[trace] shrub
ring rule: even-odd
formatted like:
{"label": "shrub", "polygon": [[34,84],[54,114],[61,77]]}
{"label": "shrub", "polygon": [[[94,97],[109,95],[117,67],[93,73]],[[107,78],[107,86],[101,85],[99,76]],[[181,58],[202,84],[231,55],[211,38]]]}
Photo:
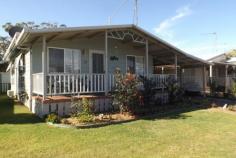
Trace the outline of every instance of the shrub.
{"label": "shrub", "polygon": [[156,92],[154,88],[155,86],[155,82],[154,84],[153,80],[149,79],[146,77],[141,76],[140,79],[143,84],[143,89],[141,90],[140,91],[143,99],[143,103],[145,106],[153,104],[158,102],[157,98],[156,100],[155,97]]}
{"label": "shrub", "polygon": [[72,117],[76,117],[79,121],[80,122],[92,122],[94,117],[93,112],[93,102],[88,100],[87,98],[82,98],[82,100],[75,101],[77,102],[72,101],[72,108],[71,106],[72,112]]}
{"label": "shrub", "polygon": [[230,105],[226,108],[231,111],[236,111],[236,106],[234,105]]}
{"label": "shrub", "polygon": [[80,120],[78,121],[82,123],[93,122],[94,118],[95,117],[91,114],[85,113],[80,113],[77,117],[78,120]]}
{"label": "shrub", "polygon": [[139,80],[138,79],[135,75],[128,73],[124,76],[122,76],[119,70],[116,70],[115,75],[115,85],[114,89],[112,93],[113,100],[113,104],[114,104],[118,105],[121,113],[125,112],[129,112],[133,113],[136,106],[139,105],[140,94],[139,93],[138,87],[140,84]]}
{"label": "shrub", "polygon": [[209,84],[210,90],[211,95],[214,96],[216,95],[217,87],[216,81],[214,80],[212,79],[214,78],[210,78]]}
{"label": "shrub", "polygon": [[232,87],[232,93],[235,97],[236,95],[236,82],[234,80]]}
{"label": "shrub", "polygon": [[59,123],[60,121],[60,119],[58,115],[54,113],[50,113],[52,114],[48,114],[46,118],[46,122],[55,123]]}
{"label": "shrub", "polygon": [[180,101],[183,99],[184,91],[184,89],[183,89],[179,86],[178,81],[172,78],[168,78],[166,83],[163,83],[168,93],[169,97],[169,102],[172,103]]}

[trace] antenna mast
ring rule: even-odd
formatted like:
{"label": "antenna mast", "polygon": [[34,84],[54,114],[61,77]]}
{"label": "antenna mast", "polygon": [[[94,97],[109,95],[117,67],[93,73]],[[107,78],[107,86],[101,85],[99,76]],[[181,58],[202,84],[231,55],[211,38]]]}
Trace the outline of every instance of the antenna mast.
{"label": "antenna mast", "polygon": [[138,0],[134,0],[134,10],[133,23],[134,25],[138,25]]}
{"label": "antenna mast", "polygon": [[[123,0],[123,1],[120,6],[117,7],[111,15],[111,16],[108,17],[108,24],[111,25],[113,17],[117,15],[117,14],[128,1],[129,0]],[[134,25],[138,25],[138,0],[134,0],[134,5],[133,9],[134,7],[133,16],[133,23]]]}
{"label": "antenna mast", "polygon": [[218,43],[217,44],[218,39],[217,32],[211,32],[209,33],[203,33],[203,35],[210,35],[215,36],[214,43],[213,44],[215,51],[216,54],[218,51],[217,45]]}
{"label": "antenna mast", "polygon": [[127,2],[129,0],[124,0],[121,4],[121,5],[117,7],[114,11],[111,16],[108,17],[108,24],[111,25],[113,17],[118,13]]}

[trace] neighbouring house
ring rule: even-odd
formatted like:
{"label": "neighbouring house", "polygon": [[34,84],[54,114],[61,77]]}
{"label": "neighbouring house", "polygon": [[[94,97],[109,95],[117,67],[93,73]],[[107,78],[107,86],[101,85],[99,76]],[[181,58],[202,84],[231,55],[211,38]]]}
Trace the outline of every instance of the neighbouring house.
{"label": "neighbouring house", "polygon": [[[55,111],[62,115],[68,114],[70,110],[71,96],[75,96],[79,99],[83,97],[91,98],[95,99],[96,111],[108,111],[111,104],[111,100],[107,95],[114,85],[114,70],[119,67],[122,73],[131,72],[137,75],[142,75],[154,80],[156,84],[154,88],[159,89],[158,97],[162,98],[164,103],[168,96],[165,91],[164,84],[170,76],[178,80],[180,85],[188,91],[205,92],[207,80],[206,71],[210,64],[208,62],[188,54],[159,38],[137,26],[133,25],[108,25],[106,26],[74,27],[33,30],[29,29],[23,29],[20,33],[16,33],[4,57],[5,60],[9,62],[11,77],[11,94],[25,103],[33,113],[41,116],[50,112]],[[164,73],[154,70],[158,67],[164,67],[172,64],[171,71]]]}
{"label": "neighbouring house", "polygon": [[10,74],[11,73],[7,72],[7,68],[8,64],[4,62],[0,61],[0,93],[6,93],[8,89],[9,91],[10,87]]}
{"label": "neighbouring house", "polygon": [[235,57],[231,57],[230,53],[225,53],[218,55],[207,60],[211,63],[211,65],[209,69],[209,73],[210,81],[215,83],[217,91],[228,93],[232,88],[233,82],[235,82],[236,78],[236,61]]}

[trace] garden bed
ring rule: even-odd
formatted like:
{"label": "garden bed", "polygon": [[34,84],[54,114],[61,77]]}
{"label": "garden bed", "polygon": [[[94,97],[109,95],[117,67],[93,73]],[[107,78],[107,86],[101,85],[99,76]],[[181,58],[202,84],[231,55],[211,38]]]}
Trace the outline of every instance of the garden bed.
{"label": "garden bed", "polygon": [[49,121],[48,125],[55,126],[55,127],[68,128],[91,128],[100,127],[113,124],[116,124],[128,122],[135,120],[136,120],[136,117],[131,115],[125,114],[120,114],[116,113],[118,114],[102,114],[94,116],[94,117],[93,121],[89,122],[80,122],[78,118],[74,117],[65,118],[61,119],[60,123],[50,123]]}

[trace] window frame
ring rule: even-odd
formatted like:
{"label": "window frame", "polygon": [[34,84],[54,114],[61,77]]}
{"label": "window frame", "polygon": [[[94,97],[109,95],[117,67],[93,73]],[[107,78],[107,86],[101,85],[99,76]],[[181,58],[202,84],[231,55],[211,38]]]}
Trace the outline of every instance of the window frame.
{"label": "window frame", "polygon": [[[126,57],[125,61],[126,59],[126,68],[125,72],[127,73],[127,67],[128,69],[127,65],[128,67],[127,57],[130,56],[135,58],[135,73],[133,74],[137,74],[136,69],[136,57],[142,57],[143,59],[143,66],[144,64],[143,69],[143,74],[142,75],[146,74],[145,73],[145,60],[144,56],[138,55],[131,55],[127,54]],[[140,75],[140,74],[139,73],[139,75]]]}
{"label": "window frame", "polygon": [[[47,73],[50,74],[68,74],[70,73],[66,73],[65,70],[65,50],[68,49],[74,50],[78,50],[80,55],[79,62],[80,74],[81,72],[81,56],[82,52],[81,54],[81,49],[66,48],[60,47],[47,47]],[[49,50],[50,48],[53,49],[62,49],[63,51],[63,57],[64,63],[63,68],[64,66],[64,72],[49,72],[49,52],[50,54]],[[74,64],[73,67],[74,69]]]}

